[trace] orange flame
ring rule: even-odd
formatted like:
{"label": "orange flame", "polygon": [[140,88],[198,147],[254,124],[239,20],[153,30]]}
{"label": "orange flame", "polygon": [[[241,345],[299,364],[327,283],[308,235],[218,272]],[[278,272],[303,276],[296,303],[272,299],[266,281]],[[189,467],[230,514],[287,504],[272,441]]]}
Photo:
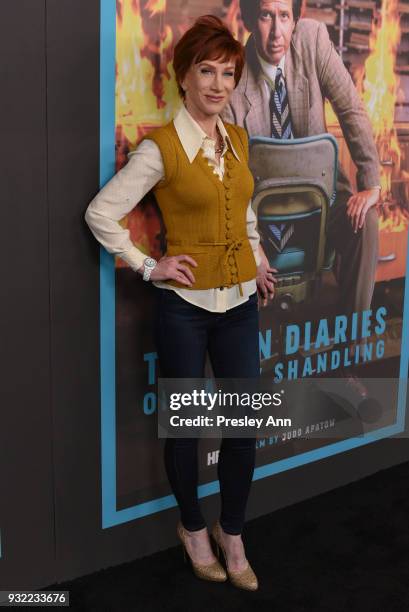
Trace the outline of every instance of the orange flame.
{"label": "orange flame", "polygon": [[245,28],[240,16],[240,9],[239,0],[232,0],[223,19],[226,24],[229,28],[233,34],[233,36],[243,44],[245,44],[250,34]]}
{"label": "orange flame", "polygon": [[[381,164],[381,183],[383,198],[382,216],[379,220],[379,229],[383,232],[400,232],[406,230],[408,226],[408,215],[405,210],[400,209],[392,193],[393,184],[405,183],[409,177],[401,167],[403,157],[398,140],[398,136],[394,121],[395,106],[399,92],[399,82],[395,70],[396,56],[401,34],[398,9],[398,0],[382,0],[378,23],[374,20],[372,24],[369,43],[370,52],[363,66],[355,72],[357,87],[367,111],[371,122]],[[325,109],[326,122],[331,125],[339,123],[332,108],[328,102]]]}
{"label": "orange flame", "polygon": [[[164,23],[163,15],[166,10],[166,0],[149,0],[143,9],[141,0],[117,0],[116,82],[116,167],[118,171],[126,162],[129,150],[133,149],[146,132],[169,121],[174,112],[176,106],[180,103],[170,64],[174,37],[171,27]],[[147,198],[144,205],[138,206],[122,220],[121,224],[129,229],[132,241],[139,248],[158,259],[161,255],[159,240],[160,224],[152,199]],[[127,267],[123,260],[116,258],[116,267]],[[152,27],[152,21],[156,22],[158,27]],[[149,18],[149,27],[144,26]]]}
{"label": "orange flame", "polygon": [[147,4],[146,5],[146,10],[150,11],[150,16],[153,16],[159,13],[161,13],[165,12],[166,8],[166,0],[148,0]]}
{"label": "orange flame", "polygon": [[409,214],[406,210],[401,208],[397,206],[393,206],[386,209],[383,217],[379,219],[379,227],[380,231],[389,232],[401,232],[406,230],[408,226],[409,220]]}
{"label": "orange flame", "polygon": [[[116,119],[118,148],[126,152],[135,146],[145,132],[153,127],[162,125],[169,120],[180,103],[173,77],[171,59],[174,36],[170,26],[163,23],[163,14],[166,9],[166,0],[150,0],[142,11],[140,0],[122,0],[118,3],[116,56],[117,61],[116,96]],[[145,32],[143,16],[147,13],[152,18],[159,19],[158,29],[150,27],[151,37]]]}
{"label": "orange flame", "polygon": [[400,173],[401,153],[396,129],[394,123],[395,106],[398,92],[398,78],[395,73],[395,65],[397,50],[401,34],[398,10],[398,0],[383,0],[380,15],[380,24],[378,28],[373,22],[370,38],[370,53],[365,63],[364,72],[365,76],[362,81],[362,96],[372,124],[381,163],[381,181],[383,192],[388,199],[391,197],[391,185],[392,177]]}
{"label": "orange flame", "polygon": [[363,100],[372,124],[375,141],[377,145],[381,166],[381,184],[383,196],[383,215],[379,219],[379,231],[386,233],[406,232],[409,222],[407,211],[397,206],[392,191],[393,182],[406,181],[408,177],[406,172],[401,169],[402,156],[394,120],[395,114],[395,105],[398,97],[399,85],[398,77],[395,72],[395,65],[398,47],[401,35],[398,8],[398,0],[383,0],[380,15],[380,23],[378,27],[373,23],[370,38],[370,53],[365,63],[364,71],[361,77],[361,88]]}

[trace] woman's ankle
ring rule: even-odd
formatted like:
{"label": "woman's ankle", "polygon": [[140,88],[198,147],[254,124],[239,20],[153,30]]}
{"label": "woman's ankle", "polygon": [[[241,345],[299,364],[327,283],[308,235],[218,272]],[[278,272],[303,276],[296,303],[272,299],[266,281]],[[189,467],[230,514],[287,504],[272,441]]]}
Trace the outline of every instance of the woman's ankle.
{"label": "woman's ankle", "polygon": [[184,529],[188,536],[190,536],[194,537],[196,535],[200,535],[198,536],[205,534],[207,531],[207,526],[203,527],[198,530],[188,530],[188,529],[184,527]]}

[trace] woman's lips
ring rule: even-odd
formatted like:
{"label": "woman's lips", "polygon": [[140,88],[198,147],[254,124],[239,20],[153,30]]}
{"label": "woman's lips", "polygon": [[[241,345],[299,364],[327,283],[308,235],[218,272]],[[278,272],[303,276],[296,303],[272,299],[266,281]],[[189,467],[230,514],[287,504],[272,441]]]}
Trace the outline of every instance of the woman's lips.
{"label": "woman's lips", "polygon": [[219,102],[223,101],[223,97],[212,96],[206,95],[206,98],[211,101],[214,102]]}

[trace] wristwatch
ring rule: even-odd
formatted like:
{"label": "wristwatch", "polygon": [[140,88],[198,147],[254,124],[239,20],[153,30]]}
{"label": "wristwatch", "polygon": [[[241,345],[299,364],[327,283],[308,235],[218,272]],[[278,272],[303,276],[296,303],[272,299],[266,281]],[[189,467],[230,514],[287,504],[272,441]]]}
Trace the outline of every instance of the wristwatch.
{"label": "wristwatch", "polygon": [[156,266],[157,262],[154,258],[150,257],[146,257],[143,263],[144,267],[143,276],[143,280],[148,281],[150,280],[150,277],[153,270]]}

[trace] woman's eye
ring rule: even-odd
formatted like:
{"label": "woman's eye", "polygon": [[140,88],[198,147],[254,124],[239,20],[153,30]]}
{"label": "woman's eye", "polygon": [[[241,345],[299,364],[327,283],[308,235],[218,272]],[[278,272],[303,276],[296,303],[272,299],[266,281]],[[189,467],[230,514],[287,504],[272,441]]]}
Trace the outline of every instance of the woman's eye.
{"label": "woman's eye", "polygon": [[225,72],[224,75],[229,77],[233,77],[234,75],[234,73],[232,72]]}
{"label": "woman's eye", "polygon": [[202,74],[211,74],[212,72],[211,70],[206,68],[202,68],[201,71]]}

